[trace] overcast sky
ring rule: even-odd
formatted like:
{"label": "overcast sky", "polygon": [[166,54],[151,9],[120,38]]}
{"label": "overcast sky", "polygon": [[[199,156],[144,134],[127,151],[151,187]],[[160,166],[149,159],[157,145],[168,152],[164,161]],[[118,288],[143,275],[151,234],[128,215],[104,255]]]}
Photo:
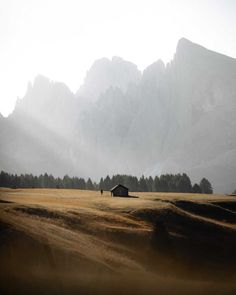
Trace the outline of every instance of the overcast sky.
{"label": "overcast sky", "polygon": [[142,1],[134,0],[83,0],[0,0],[0,112],[6,116],[13,110],[17,96],[22,97],[25,93],[28,81],[33,81],[36,74],[42,74],[53,80],[65,82],[74,93],[82,83],[87,71],[95,60],[102,57],[110,58],[115,55],[135,63],[141,71],[147,66],[160,58],[165,62],[171,60],[175,51],[177,42],[181,37],[185,37],[208,48],[236,58],[236,1],[232,0],[146,0]]}

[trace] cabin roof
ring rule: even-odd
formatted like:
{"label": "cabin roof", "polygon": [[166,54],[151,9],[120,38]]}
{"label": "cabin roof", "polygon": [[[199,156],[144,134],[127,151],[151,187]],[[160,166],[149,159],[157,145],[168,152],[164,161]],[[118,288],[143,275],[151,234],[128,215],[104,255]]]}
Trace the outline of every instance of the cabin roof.
{"label": "cabin roof", "polygon": [[122,187],[127,190],[130,190],[128,188],[123,185],[119,184],[115,186],[110,190],[112,192],[113,191],[118,187]]}

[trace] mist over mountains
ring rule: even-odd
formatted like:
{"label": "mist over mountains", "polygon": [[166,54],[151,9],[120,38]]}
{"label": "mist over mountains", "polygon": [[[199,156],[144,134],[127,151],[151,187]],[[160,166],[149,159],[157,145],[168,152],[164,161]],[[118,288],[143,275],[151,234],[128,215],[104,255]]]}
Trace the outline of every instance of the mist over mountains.
{"label": "mist over mountains", "polygon": [[38,174],[46,172],[59,176],[66,174],[96,179],[107,174],[123,173],[139,175],[185,172],[195,181],[199,182],[202,177],[206,177],[211,181],[215,192],[232,192],[236,186],[235,174],[236,170],[236,60],[206,49],[185,39],[181,39],[178,43],[175,55],[172,61],[165,66],[161,60],[154,62],[141,73],[135,65],[116,56],[110,60],[103,58],[95,62],[87,74],[84,83],[74,95],[65,84],[51,81],[44,76],[37,76],[33,84],[29,84],[26,95],[17,101],[14,112],[7,118],[0,116],[0,165],[1,169],[13,173],[31,173]]}

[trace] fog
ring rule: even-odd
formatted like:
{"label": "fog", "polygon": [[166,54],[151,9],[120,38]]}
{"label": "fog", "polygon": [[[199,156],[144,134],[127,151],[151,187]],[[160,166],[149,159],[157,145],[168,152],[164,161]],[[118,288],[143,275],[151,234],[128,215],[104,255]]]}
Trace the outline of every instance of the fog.
{"label": "fog", "polygon": [[203,177],[207,177],[212,183],[215,192],[231,192],[235,190],[236,155],[235,118],[235,94],[236,60],[205,48],[186,39],[182,39],[178,42],[174,58],[166,65],[159,59],[141,72],[136,65],[119,57],[105,58],[95,61],[88,72],[83,85],[73,94],[65,84],[53,81],[43,76],[37,76],[33,83],[29,83],[26,95],[17,101],[14,112],[7,118],[0,117],[1,131],[0,165],[3,170],[14,173],[51,173],[56,176],[62,176],[66,174],[82,177],[91,177],[96,180],[108,174],[123,173],[137,175],[158,175],[162,173],[177,173],[187,172],[194,182],[198,182]]}
{"label": "fog", "polygon": [[5,117],[13,111],[17,97],[24,97],[28,81],[33,81],[36,75],[40,73],[56,81],[63,81],[75,93],[83,82],[86,72],[96,59],[103,57],[121,56],[126,60],[134,62],[142,71],[149,65],[160,58],[166,63],[172,59],[178,40],[183,36],[199,44],[230,56],[236,57],[236,43],[234,39],[236,26],[235,9],[235,0],[181,0],[177,1],[165,0],[148,0],[144,1],[124,0],[119,1],[103,0],[98,1],[94,0],[81,1],[75,0],[40,0],[20,0],[1,0],[0,5],[0,82],[0,111]]}

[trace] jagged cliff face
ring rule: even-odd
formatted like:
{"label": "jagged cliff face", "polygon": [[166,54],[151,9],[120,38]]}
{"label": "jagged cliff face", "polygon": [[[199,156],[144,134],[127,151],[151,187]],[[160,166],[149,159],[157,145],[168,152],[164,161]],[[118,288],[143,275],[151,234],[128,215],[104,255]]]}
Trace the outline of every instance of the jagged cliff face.
{"label": "jagged cliff face", "polygon": [[102,94],[112,87],[114,88],[118,88],[122,91],[125,92],[130,85],[139,83],[141,78],[141,73],[133,63],[125,61],[119,57],[113,57],[112,60],[105,58],[100,59],[95,62],[87,73],[84,83],[76,93],[77,96],[87,100],[93,102],[97,101],[101,94]]}
{"label": "jagged cliff face", "polygon": [[77,172],[73,168],[73,161],[70,160],[69,153],[73,140],[76,116],[76,111],[75,107],[76,103],[74,96],[64,84],[60,83],[55,83],[42,76],[35,77],[33,85],[29,84],[27,92],[24,98],[17,101],[14,112],[7,118],[2,126],[0,160],[1,169],[18,173],[24,172],[33,173],[39,173],[46,171],[57,174],[64,169],[68,172]]}
{"label": "jagged cliff face", "polygon": [[27,117],[42,125],[46,128],[63,136],[65,134],[70,133],[74,125],[77,114],[76,109],[77,103],[73,93],[69,89],[65,84],[51,81],[47,78],[42,76],[37,76],[34,81],[33,86],[29,82],[28,88],[26,94],[23,99],[18,99],[14,112],[10,115],[9,119],[13,121],[19,120],[21,124],[24,124],[25,118]]}
{"label": "jagged cliff face", "polygon": [[236,117],[234,116],[236,109],[236,89],[235,85],[236,69],[236,60],[208,50],[183,39],[179,42],[176,54],[170,69],[176,74],[174,91],[177,95],[177,101],[175,98],[176,110],[178,107],[178,122],[182,122],[183,126],[178,135],[181,140],[175,146],[175,152],[166,155],[162,168],[163,170],[173,171],[175,162],[176,167],[175,171],[182,169],[188,172],[194,179],[202,175],[207,175],[213,180],[216,190],[221,191],[232,191],[234,184],[233,176],[236,166],[236,135],[234,127],[236,123]]}
{"label": "jagged cliff face", "polygon": [[196,182],[204,176],[211,180],[216,191],[232,192],[235,188],[236,156],[236,85],[236,60],[208,50],[185,39],[181,39],[178,43],[176,53],[172,61],[165,66],[160,60],[152,64],[141,74],[135,65],[116,57],[111,60],[102,59],[94,63],[87,75],[84,83],[75,95],[62,83],[55,83],[43,77],[37,77],[33,85],[29,85],[28,90],[24,98],[19,101],[13,114],[7,119],[0,118],[1,130],[1,141],[0,162],[1,168],[8,171],[40,173],[45,171],[59,175],[67,173],[93,177],[100,177],[107,173],[156,174],[164,172],[187,172]]}

